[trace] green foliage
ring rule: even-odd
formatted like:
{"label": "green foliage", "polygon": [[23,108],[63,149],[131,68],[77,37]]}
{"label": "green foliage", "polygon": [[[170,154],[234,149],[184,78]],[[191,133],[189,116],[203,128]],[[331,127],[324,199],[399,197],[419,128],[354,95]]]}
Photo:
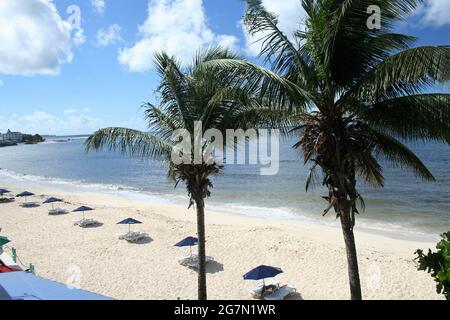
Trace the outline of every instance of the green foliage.
{"label": "green foliage", "polygon": [[41,136],[38,134],[33,135],[29,134],[23,134],[22,142],[27,143],[40,143],[45,141],[45,139]]}
{"label": "green foliage", "polygon": [[450,231],[443,234],[442,237],[442,241],[439,242],[436,247],[438,249],[436,252],[432,252],[429,248],[428,254],[424,254],[423,250],[417,250],[416,252],[417,256],[416,260],[418,260],[419,264],[418,270],[423,271],[429,272],[436,282],[437,292],[444,295],[448,301],[450,299]]}

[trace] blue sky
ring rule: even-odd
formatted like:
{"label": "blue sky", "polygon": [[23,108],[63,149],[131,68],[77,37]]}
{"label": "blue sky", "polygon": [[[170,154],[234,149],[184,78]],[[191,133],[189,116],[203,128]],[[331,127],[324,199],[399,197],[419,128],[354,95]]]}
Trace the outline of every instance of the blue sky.
{"label": "blue sky", "polygon": [[[32,133],[53,134],[76,134],[89,133],[101,127],[113,125],[144,129],[140,107],[143,101],[155,102],[154,91],[157,81],[151,65],[152,52],[164,49],[188,62],[199,47],[220,44],[232,48],[252,60],[258,49],[244,33],[240,22],[245,4],[242,0],[76,0],[5,0],[4,4],[0,5],[0,96],[0,133],[8,129]],[[418,44],[450,44],[450,0],[428,0],[427,4],[404,24],[399,26],[399,30],[422,38]],[[303,14],[297,0],[263,0],[267,7],[280,15],[281,26],[288,34],[295,29]],[[78,15],[66,11],[72,5],[79,7],[81,20],[78,26]]]}

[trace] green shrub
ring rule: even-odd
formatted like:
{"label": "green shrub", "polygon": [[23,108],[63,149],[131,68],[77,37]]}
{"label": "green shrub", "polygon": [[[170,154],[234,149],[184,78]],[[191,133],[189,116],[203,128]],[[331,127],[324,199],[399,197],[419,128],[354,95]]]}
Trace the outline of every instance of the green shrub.
{"label": "green shrub", "polygon": [[417,250],[416,252],[417,256],[416,260],[418,260],[419,264],[418,270],[422,271],[426,271],[431,274],[437,284],[437,292],[444,295],[448,301],[450,299],[450,231],[442,235],[443,240],[438,243],[436,247],[438,249],[437,252],[428,251],[428,254],[424,254],[423,250]]}

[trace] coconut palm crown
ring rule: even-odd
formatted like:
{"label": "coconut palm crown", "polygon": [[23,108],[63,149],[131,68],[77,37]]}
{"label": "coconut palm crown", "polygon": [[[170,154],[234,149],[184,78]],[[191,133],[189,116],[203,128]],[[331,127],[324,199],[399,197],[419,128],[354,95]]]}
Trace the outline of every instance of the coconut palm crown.
{"label": "coconut palm crown", "polygon": [[[179,142],[172,137],[179,129],[184,130],[190,134],[193,146],[195,142],[195,124],[201,122],[202,126],[201,130],[202,134],[209,129],[215,129],[225,134],[227,129],[244,129],[253,128],[256,122],[262,123],[267,121],[270,110],[264,110],[254,95],[259,93],[252,84],[260,82],[260,77],[252,81],[245,81],[245,74],[235,71],[229,72],[225,71],[221,72],[202,66],[210,60],[219,61],[223,59],[240,61],[245,64],[247,63],[227,50],[220,48],[211,48],[199,52],[190,67],[183,67],[179,61],[165,53],[155,54],[155,66],[160,78],[160,83],[156,91],[159,96],[159,106],[148,103],[144,103],[145,117],[148,124],[148,133],[126,128],[107,128],[99,130],[89,137],[85,144],[87,150],[106,148],[139,157],[164,161],[168,168],[168,175],[175,183],[184,182],[190,199],[190,207],[195,204],[197,212],[197,231],[199,239],[199,276],[198,297],[202,300],[207,299],[205,260],[205,241],[204,200],[211,195],[212,184],[211,177],[220,173],[223,168],[220,159],[205,158],[199,163],[194,161],[194,152],[190,153],[188,161],[173,161],[172,154]],[[202,155],[213,141],[202,141]]]}
{"label": "coconut palm crown", "polygon": [[[319,180],[329,193],[323,198],[329,203],[324,215],[333,209],[341,223],[346,246],[351,297],[356,300],[362,298],[354,235],[355,217],[365,205],[357,189],[358,178],[377,187],[384,186],[384,180],[381,159],[408,169],[421,178],[432,182],[435,178],[416,155],[407,147],[406,143],[420,140],[450,143],[450,94],[432,93],[437,84],[446,84],[450,78],[450,49],[446,46],[413,46],[416,38],[391,31],[395,24],[410,15],[423,1],[417,0],[303,0],[298,2],[306,14],[305,21],[299,21],[299,29],[293,34],[287,35],[280,30],[277,16],[267,11],[260,0],[248,0],[244,21],[250,35],[254,37],[261,46],[261,56],[270,69],[265,70],[267,75],[271,72],[292,83],[291,88],[296,88],[296,95],[281,90],[276,80],[272,77],[260,83],[261,93],[272,108],[282,110],[295,110],[296,119],[294,132],[298,132],[299,140],[294,147],[302,150],[305,163],[312,165],[305,188]],[[220,60],[208,64],[223,69],[247,69],[259,74],[259,67],[246,65],[239,61]],[[376,5],[380,10],[381,29],[370,29],[367,21],[372,18],[369,7]]]}

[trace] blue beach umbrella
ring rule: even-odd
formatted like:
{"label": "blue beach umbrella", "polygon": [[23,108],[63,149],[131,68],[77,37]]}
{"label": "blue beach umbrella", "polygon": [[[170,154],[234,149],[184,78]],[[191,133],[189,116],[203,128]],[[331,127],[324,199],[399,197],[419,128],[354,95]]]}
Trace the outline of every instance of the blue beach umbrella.
{"label": "blue beach umbrella", "polygon": [[6,189],[1,189],[0,187],[0,195],[3,196],[3,194],[8,193],[10,193],[10,191]]}
{"label": "blue beach umbrella", "polygon": [[117,223],[118,224],[125,225],[129,225],[129,234],[131,231],[131,225],[140,224],[141,224],[143,223],[139,221],[132,218],[127,218],[129,219],[126,219],[122,221]]}
{"label": "blue beach umbrella", "polygon": [[192,257],[192,246],[194,246],[198,244],[198,239],[194,237],[188,237],[176,244],[175,245],[175,246],[180,247],[185,247],[189,246],[190,248],[190,252]]}
{"label": "blue beach umbrella", "polygon": [[75,212],[83,212],[83,219],[85,216],[85,211],[91,211],[95,210],[91,208],[86,206],[82,206],[78,208],[72,211]]}
{"label": "blue beach umbrella", "polygon": [[269,266],[262,265],[250,271],[243,276],[245,281],[246,280],[263,280],[263,281],[268,278],[272,278],[283,272],[280,268],[273,267]]}
{"label": "blue beach umbrella", "polygon": [[27,197],[32,196],[33,196],[36,194],[26,191],[24,192],[23,192],[17,195],[17,197],[24,197],[26,202],[27,198]]}
{"label": "blue beach umbrella", "polygon": [[23,192],[17,195],[17,197],[24,197],[33,196],[36,194],[26,191],[24,192]]}
{"label": "blue beach umbrella", "polygon": [[59,202],[63,202],[63,200],[61,199],[56,198],[52,197],[48,198],[45,202],[44,200],[43,204],[50,204],[51,202],[52,206],[52,209],[54,209],[54,203]]}

